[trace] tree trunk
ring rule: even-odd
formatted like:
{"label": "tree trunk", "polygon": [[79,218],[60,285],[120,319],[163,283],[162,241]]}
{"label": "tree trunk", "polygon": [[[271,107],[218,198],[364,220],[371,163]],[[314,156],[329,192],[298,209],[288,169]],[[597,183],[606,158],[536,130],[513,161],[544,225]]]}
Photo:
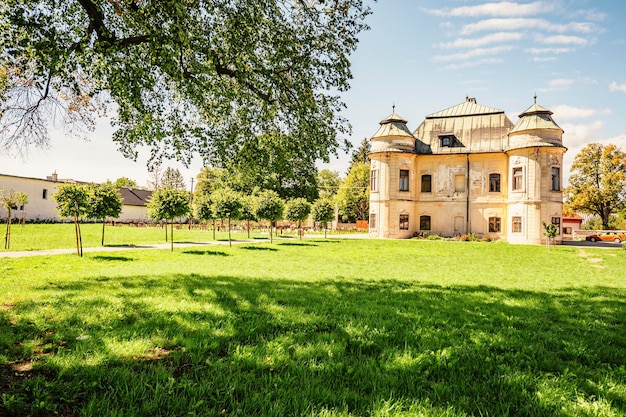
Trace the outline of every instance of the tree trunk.
{"label": "tree trunk", "polygon": [[247,236],[249,240],[250,238],[250,222],[251,221],[247,220]]}
{"label": "tree trunk", "polygon": [[79,243],[79,239],[78,220],[77,213],[74,213],[74,217],[75,233],[75,238],[77,253],[80,257],[81,255]]}
{"label": "tree trunk", "polygon": [[269,229],[270,235],[270,243],[273,243],[273,236],[272,231],[273,233],[273,223],[274,222],[270,221]]}
{"label": "tree trunk", "polygon": [[324,222],[324,237],[326,240],[327,236],[327,222]]}
{"label": "tree trunk", "polygon": [[232,247],[231,236],[231,220],[229,216],[228,221],[228,231],[229,247]]}
{"label": "tree trunk", "polygon": [[83,250],[82,237],[82,233],[80,228],[80,224],[78,221],[77,225],[78,231],[78,238],[80,251],[80,255],[82,258],[83,254]]}
{"label": "tree trunk", "polygon": [[5,240],[5,249],[9,249],[10,247],[10,238],[11,218],[11,210],[9,207],[8,212],[7,225],[6,229]]}
{"label": "tree trunk", "polygon": [[103,219],[102,231],[101,242],[101,246],[104,246],[104,242],[105,228],[105,219]]}
{"label": "tree trunk", "polygon": [[301,223],[302,222],[298,221],[298,234],[301,241],[302,239],[302,233],[303,235],[301,228]]}
{"label": "tree trunk", "polygon": [[[173,240],[173,219],[171,219],[170,224],[170,234],[171,250],[173,253],[173,248],[174,244]],[[166,234],[167,232],[167,226],[166,228]]]}
{"label": "tree trunk", "polygon": [[212,222],[213,228],[213,239],[215,242],[216,238],[216,223],[214,218]]}

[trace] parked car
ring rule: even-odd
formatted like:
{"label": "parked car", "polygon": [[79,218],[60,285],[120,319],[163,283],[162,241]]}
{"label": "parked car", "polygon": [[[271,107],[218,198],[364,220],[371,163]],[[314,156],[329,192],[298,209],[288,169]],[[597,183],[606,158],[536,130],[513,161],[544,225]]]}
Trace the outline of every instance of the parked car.
{"label": "parked car", "polygon": [[621,232],[604,232],[606,233],[596,234],[586,236],[586,240],[591,242],[602,241],[606,241],[611,242],[620,243],[626,239],[626,235]]}

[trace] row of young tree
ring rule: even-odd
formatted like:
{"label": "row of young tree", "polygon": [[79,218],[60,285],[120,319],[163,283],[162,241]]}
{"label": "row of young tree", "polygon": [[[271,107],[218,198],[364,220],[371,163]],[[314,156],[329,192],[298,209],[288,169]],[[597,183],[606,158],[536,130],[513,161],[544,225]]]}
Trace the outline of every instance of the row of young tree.
{"label": "row of young tree", "polygon": [[154,220],[165,220],[169,223],[171,248],[173,251],[173,225],[175,219],[187,216],[191,216],[198,221],[213,222],[213,233],[215,234],[215,220],[224,220],[228,222],[227,226],[229,245],[232,245],[231,230],[231,220],[239,220],[248,222],[248,238],[250,234],[249,222],[264,220],[270,222],[270,241],[273,242],[273,227],[276,221],[286,219],[297,223],[299,232],[301,231],[301,223],[312,214],[314,221],[321,223],[324,228],[326,237],[326,223],[333,219],[334,208],[330,200],[320,199],[312,204],[303,198],[296,198],[285,201],[273,190],[263,190],[247,195],[226,187],[216,188],[209,192],[197,188],[192,199],[185,190],[169,187],[157,189],[153,194],[148,204],[148,216]]}

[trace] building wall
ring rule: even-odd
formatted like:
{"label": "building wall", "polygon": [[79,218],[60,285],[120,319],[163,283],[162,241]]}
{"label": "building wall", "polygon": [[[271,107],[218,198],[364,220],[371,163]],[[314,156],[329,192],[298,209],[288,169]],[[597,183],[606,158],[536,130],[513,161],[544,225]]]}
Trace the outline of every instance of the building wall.
{"label": "building wall", "polygon": [[[28,203],[24,206],[25,211],[24,215],[27,220],[50,221],[58,221],[56,206],[56,202],[51,198],[58,190],[59,182],[48,180],[22,177],[3,175],[0,174],[0,189],[4,189],[5,192],[25,192],[28,196]],[[0,218],[5,219],[8,214],[4,208],[0,207]],[[21,211],[11,213],[16,217],[21,216]]]}
{"label": "building wall", "polygon": [[[52,197],[58,190],[59,185],[64,181],[54,181],[52,180],[13,176],[0,174],[0,188],[7,192],[25,192],[28,196],[28,202],[25,206],[24,216],[27,221],[57,221],[68,220],[59,218],[56,208],[57,204]],[[144,206],[137,206],[123,205],[121,214],[117,220],[122,221],[145,221],[147,217],[147,208]],[[0,207],[0,219],[6,219],[8,212],[2,207]],[[11,212],[14,218],[20,218],[22,214],[20,210]]]}

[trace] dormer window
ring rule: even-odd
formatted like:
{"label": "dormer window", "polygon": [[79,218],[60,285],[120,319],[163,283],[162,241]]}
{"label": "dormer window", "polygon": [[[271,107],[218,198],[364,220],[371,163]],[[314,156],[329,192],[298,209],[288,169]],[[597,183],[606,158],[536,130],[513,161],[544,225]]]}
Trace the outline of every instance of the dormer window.
{"label": "dormer window", "polygon": [[460,142],[457,139],[455,135],[450,133],[451,134],[441,134],[439,135],[440,147],[458,147]]}

